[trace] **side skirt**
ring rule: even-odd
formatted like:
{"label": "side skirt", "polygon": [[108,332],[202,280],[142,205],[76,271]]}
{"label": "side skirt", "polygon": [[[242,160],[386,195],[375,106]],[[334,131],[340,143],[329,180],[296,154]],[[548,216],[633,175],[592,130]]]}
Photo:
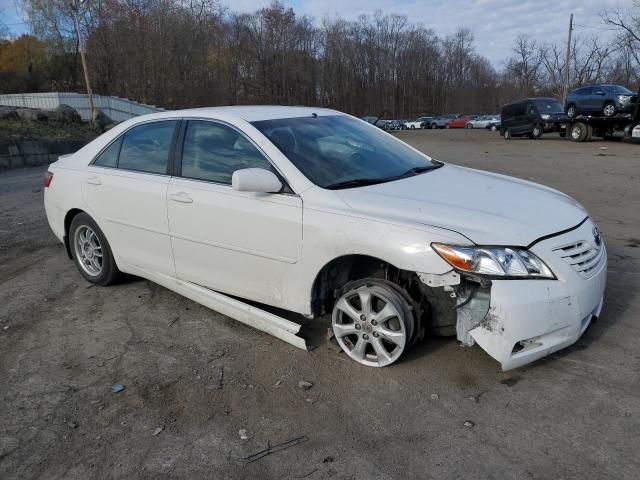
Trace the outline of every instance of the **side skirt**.
{"label": "side skirt", "polygon": [[254,328],[265,332],[303,350],[308,350],[305,340],[297,336],[301,326],[293,322],[220,293],[192,283],[183,281],[170,276],[145,270],[138,267],[129,266],[127,272],[147,279],[209,308]]}

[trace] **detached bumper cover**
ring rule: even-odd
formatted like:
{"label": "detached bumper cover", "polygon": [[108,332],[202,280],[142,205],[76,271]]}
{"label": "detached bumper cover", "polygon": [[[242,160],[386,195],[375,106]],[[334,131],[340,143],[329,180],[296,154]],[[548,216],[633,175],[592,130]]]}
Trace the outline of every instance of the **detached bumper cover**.
{"label": "detached bumper cover", "polygon": [[598,317],[601,311],[607,271],[606,249],[603,241],[596,237],[593,223],[589,220],[578,228],[565,234],[547,239],[533,246],[531,250],[548,264],[557,276],[558,280],[493,280],[489,312],[484,319],[469,332],[475,341],[490,355],[501,363],[503,370],[517,368],[573,344],[585,331],[593,316]]}

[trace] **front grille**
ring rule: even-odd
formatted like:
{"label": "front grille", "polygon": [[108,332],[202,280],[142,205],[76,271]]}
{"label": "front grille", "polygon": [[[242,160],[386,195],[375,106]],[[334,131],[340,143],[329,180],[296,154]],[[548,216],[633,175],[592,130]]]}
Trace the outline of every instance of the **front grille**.
{"label": "front grille", "polygon": [[605,253],[604,245],[596,246],[586,241],[580,241],[552,249],[557,254],[577,272],[585,278],[591,278],[604,259]]}

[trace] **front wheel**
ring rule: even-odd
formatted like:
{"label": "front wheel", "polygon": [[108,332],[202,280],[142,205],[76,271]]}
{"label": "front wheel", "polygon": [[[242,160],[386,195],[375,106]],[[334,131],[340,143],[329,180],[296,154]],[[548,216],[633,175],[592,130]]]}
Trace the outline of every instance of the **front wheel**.
{"label": "front wheel", "polygon": [[534,126],[532,133],[532,138],[534,139],[538,139],[542,136],[543,132],[543,130],[540,126],[536,125],[537,126]]}
{"label": "front wheel", "polygon": [[438,128],[436,123],[432,123],[431,125],[431,129],[436,129]]}
{"label": "front wheel", "polygon": [[566,112],[568,117],[573,118],[575,118],[577,114],[577,109],[575,105],[574,104],[570,104],[569,106],[568,104],[567,110]]}
{"label": "front wheel", "polygon": [[413,309],[396,284],[382,280],[369,278],[349,283],[345,286],[334,306],[332,316],[332,329],[338,343],[344,352],[355,361],[366,366],[383,367],[391,364],[398,360],[410,344],[416,330]]}
{"label": "front wheel", "polygon": [[473,125],[469,123],[469,124],[466,125],[466,128],[471,129],[473,128]]}
{"label": "front wheel", "polygon": [[496,125],[491,125],[490,130],[494,132],[498,129]]}
{"label": "front wheel", "polygon": [[72,257],[78,269],[84,278],[90,282],[98,285],[105,286],[114,283],[120,275],[109,244],[104,234],[93,219],[87,214],[83,212],[78,214],[73,218],[69,231]]}
{"label": "front wheel", "polygon": [[506,129],[505,131],[504,129],[504,139],[506,140],[510,140],[512,138],[512,134],[510,129]]}

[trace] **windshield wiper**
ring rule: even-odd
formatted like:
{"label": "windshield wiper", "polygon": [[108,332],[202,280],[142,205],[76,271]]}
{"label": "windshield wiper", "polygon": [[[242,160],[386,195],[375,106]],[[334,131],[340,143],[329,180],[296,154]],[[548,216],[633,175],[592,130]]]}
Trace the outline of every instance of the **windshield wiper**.
{"label": "windshield wiper", "polygon": [[412,168],[408,170],[402,174],[397,176],[392,179],[400,179],[421,174],[422,173],[439,168],[444,165],[441,163],[437,163],[437,164],[426,166],[420,166]]}
{"label": "windshield wiper", "polygon": [[347,188],[363,186],[371,185],[381,183],[383,183],[390,180],[386,178],[358,178],[350,180],[335,183],[324,187],[325,189],[329,189],[331,190]]}

